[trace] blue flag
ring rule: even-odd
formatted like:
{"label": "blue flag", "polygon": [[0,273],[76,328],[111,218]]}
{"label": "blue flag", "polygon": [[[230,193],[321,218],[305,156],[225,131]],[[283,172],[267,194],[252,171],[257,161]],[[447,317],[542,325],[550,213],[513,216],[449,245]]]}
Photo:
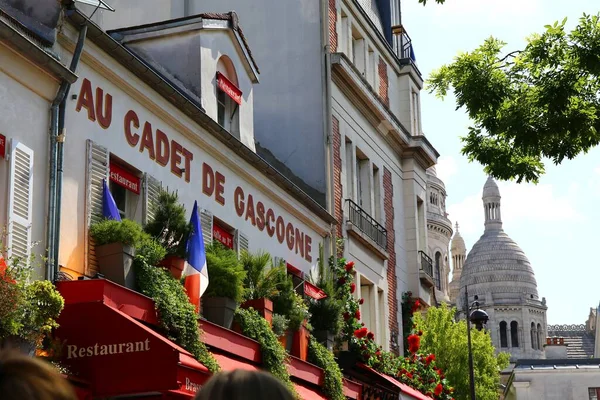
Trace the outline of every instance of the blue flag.
{"label": "blue flag", "polygon": [[118,209],[114,199],[108,187],[107,183],[105,179],[103,179],[103,193],[102,200],[103,214],[104,218],[119,221],[121,221],[121,217]]}

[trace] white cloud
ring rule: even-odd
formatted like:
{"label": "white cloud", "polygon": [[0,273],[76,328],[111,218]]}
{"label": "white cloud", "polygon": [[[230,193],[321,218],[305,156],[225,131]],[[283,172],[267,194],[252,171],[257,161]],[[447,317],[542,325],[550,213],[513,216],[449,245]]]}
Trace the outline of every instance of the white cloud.
{"label": "white cloud", "polygon": [[435,167],[437,176],[443,181],[447,183],[450,177],[454,176],[458,171],[458,165],[455,158],[451,156],[440,156],[437,163]]}
{"label": "white cloud", "polygon": [[[508,225],[520,223],[576,221],[582,219],[575,206],[580,187],[576,184],[572,184],[565,193],[557,193],[552,184],[520,184],[504,182],[499,182],[499,188],[502,196],[501,209],[503,222]],[[481,197],[481,189],[477,194],[468,196],[458,203],[450,204],[448,208],[449,218],[454,222],[459,221],[460,231],[465,235],[477,234],[483,232],[484,215]]]}

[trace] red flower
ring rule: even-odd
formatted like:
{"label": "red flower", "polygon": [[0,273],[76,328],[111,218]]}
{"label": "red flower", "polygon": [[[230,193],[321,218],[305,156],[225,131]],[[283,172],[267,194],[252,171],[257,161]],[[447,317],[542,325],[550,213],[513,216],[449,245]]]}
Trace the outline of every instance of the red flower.
{"label": "red flower", "polygon": [[412,292],[410,291],[407,292],[408,297],[412,297]]}
{"label": "red flower", "polygon": [[350,318],[350,314],[347,312],[346,311],[343,315],[344,320],[348,320]]}
{"label": "red flower", "polygon": [[420,346],[420,338],[418,335],[412,334],[407,337],[409,352],[410,352],[414,354],[415,353],[419,350]]}
{"label": "red flower", "polygon": [[371,332],[369,332],[367,336],[368,339],[370,340],[374,340],[374,334]]}
{"label": "red flower", "polygon": [[443,389],[443,387],[441,383],[439,383],[436,387],[434,391],[434,395],[437,396],[438,396],[442,393]]}
{"label": "red flower", "polygon": [[420,301],[417,299],[413,305],[412,307],[412,311],[413,313],[419,309],[420,305]]}
{"label": "red flower", "polygon": [[413,377],[412,373],[408,372],[406,372],[406,376],[410,379],[413,379]]}
{"label": "red flower", "polygon": [[0,258],[0,278],[6,282],[13,284],[17,283],[16,282],[16,281],[8,276],[7,277],[7,273],[8,267],[6,261],[1,255]]}
{"label": "red flower", "polygon": [[435,355],[433,354],[429,354],[426,359],[425,361],[426,365],[428,365],[433,361],[435,360]]}
{"label": "red flower", "polygon": [[345,270],[348,272],[351,272],[352,271],[354,266],[354,262],[352,261],[348,262],[347,262],[345,266]]}
{"label": "red flower", "polygon": [[356,330],[355,329],[354,334],[355,336],[360,339],[366,337],[368,333],[368,329],[366,328],[361,328]]}
{"label": "red flower", "polygon": [[360,305],[364,304],[364,300],[362,297],[360,300],[359,298],[359,303]]}
{"label": "red flower", "polygon": [[340,285],[344,285],[346,283],[346,279],[343,277],[342,277],[338,279],[338,284]]}
{"label": "red flower", "polygon": [[365,325],[363,321],[361,324],[361,326],[363,326],[364,328]]}
{"label": "red flower", "polygon": [[350,286],[350,292],[353,293],[355,292],[356,287],[355,283],[351,283]]}
{"label": "red flower", "polygon": [[355,315],[356,318],[359,319],[361,318],[361,315],[360,310],[356,310]]}

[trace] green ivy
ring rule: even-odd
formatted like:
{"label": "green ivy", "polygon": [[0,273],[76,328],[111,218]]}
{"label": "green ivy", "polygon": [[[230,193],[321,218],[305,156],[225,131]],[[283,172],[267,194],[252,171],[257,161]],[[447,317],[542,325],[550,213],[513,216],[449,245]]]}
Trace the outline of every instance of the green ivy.
{"label": "green ivy", "polygon": [[343,392],[343,376],[339,366],[336,361],[333,354],[324,346],[315,339],[316,338],[311,337],[309,343],[309,361],[320,368],[324,370],[324,385],[323,389],[328,398],[332,400],[345,400],[346,398]]}
{"label": "green ivy", "polygon": [[139,291],[154,300],[157,308],[162,329],[168,338],[190,352],[213,373],[219,372],[220,368],[217,362],[200,339],[197,317],[194,306],[190,303],[183,286],[166,269],[150,266],[142,256],[136,256],[134,263],[136,282]]}
{"label": "green ivy", "polygon": [[256,341],[260,344],[263,365],[267,371],[282,381],[294,395],[298,399],[300,398],[290,378],[286,365],[287,355],[284,348],[281,345],[268,322],[263,318],[253,309],[245,309],[237,308],[235,315],[235,319],[239,324],[244,335]]}

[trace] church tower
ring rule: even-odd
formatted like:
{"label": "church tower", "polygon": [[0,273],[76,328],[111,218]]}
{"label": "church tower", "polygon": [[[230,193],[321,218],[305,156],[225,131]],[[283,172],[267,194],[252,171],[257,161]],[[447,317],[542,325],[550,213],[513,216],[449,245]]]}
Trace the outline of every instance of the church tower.
{"label": "church tower", "polygon": [[499,189],[495,181],[490,176],[484,185],[482,198],[485,220],[483,234],[467,255],[460,278],[460,290],[457,296],[457,304],[460,311],[464,310],[464,292],[468,289],[470,304],[477,295],[480,307],[488,313],[489,319],[487,326],[494,345],[498,351],[510,352],[512,360],[545,358],[544,347],[547,329],[546,316],[547,306],[544,298],[539,299],[536,280],[531,264],[523,251],[503,230],[501,208],[501,197]]}
{"label": "church tower", "polygon": [[451,247],[450,247],[453,271],[452,269],[452,279],[449,285],[449,296],[452,304],[456,304],[460,288],[460,282],[462,271],[466,257],[466,248],[464,240],[460,234],[458,221],[455,226],[455,234],[451,242]]}

